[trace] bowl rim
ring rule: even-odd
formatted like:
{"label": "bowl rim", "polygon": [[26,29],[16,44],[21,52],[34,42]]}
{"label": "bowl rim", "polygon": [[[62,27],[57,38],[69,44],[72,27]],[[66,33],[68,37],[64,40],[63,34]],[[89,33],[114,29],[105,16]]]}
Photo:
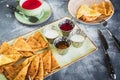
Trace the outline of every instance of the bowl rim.
{"label": "bowl rim", "polygon": [[[91,25],[96,25],[101,24],[101,22],[107,21],[112,18],[113,14],[114,16],[115,9],[112,2],[109,0],[106,1],[110,1],[112,5],[113,11],[113,12],[109,17],[102,21],[98,22],[94,23],[96,22],[92,23],[91,21],[91,23],[83,21],[83,20],[78,19],[72,15],[69,9],[70,2],[74,1],[76,0],[69,0],[67,8],[69,13],[72,17],[74,19],[81,23]],[[103,0],[105,1],[107,0]]]}

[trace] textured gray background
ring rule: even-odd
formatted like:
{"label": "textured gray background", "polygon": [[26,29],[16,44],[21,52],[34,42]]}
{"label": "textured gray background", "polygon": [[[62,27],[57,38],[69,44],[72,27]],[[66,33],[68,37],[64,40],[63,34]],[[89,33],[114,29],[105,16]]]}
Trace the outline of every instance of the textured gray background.
{"label": "textured gray background", "polygon": [[[101,25],[97,25],[93,26],[87,25],[77,22],[77,23],[81,28],[81,29],[85,31],[85,33],[89,36],[91,40],[93,40],[96,45],[98,48],[98,50],[92,54],[67,67],[48,77],[44,80],[110,80],[109,76],[107,74],[106,67],[105,69],[103,58],[103,53],[100,42],[97,32],[97,29],[102,27]],[[7,3],[12,4],[15,6],[16,6],[15,0],[0,0],[0,43],[2,43],[4,41],[8,41],[14,38],[39,28],[39,27],[52,22],[55,20],[65,16],[67,16],[71,17],[67,9],[67,5],[69,1],[70,0],[46,0],[50,5],[52,9],[53,13],[53,14],[50,19],[43,23],[35,26],[28,26],[20,23],[16,20],[12,11],[7,8],[5,6]],[[116,75],[117,75],[117,80],[120,80],[120,52],[115,45],[112,39],[107,32],[103,30],[103,32],[106,38],[109,45],[110,45],[109,48],[108,53],[109,51],[110,58],[114,67]],[[110,0],[112,1],[115,8],[115,12],[112,18],[109,20],[107,21],[109,22],[108,27],[116,37],[120,40],[120,0]]]}

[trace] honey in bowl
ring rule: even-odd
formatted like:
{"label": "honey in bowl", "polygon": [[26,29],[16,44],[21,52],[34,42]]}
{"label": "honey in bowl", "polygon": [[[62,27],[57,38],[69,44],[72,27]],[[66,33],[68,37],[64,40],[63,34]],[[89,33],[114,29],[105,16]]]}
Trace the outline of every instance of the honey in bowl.
{"label": "honey in bowl", "polygon": [[67,37],[61,36],[63,37],[58,37],[54,40],[53,44],[55,47],[57,51],[60,55],[62,55],[66,54],[71,44],[71,42]]}
{"label": "honey in bowl", "polygon": [[69,44],[65,41],[62,41],[58,42],[55,46],[60,49],[65,49],[69,47]]}

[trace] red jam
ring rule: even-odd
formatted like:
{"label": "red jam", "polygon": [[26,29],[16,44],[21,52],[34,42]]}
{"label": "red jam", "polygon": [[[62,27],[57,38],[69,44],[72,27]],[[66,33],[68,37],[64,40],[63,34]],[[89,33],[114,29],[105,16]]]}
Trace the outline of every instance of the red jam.
{"label": "red jam", "polygon": [[61,25],[60,28],[61,30],[68,31],[73,29],[73,26],[72,25],[68,23],[65,23]]}

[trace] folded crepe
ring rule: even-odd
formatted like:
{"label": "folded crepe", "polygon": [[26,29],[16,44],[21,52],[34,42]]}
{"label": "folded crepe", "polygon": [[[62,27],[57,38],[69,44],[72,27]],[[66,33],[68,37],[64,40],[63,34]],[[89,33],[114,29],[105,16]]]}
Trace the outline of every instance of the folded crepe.
{"label": "folded crepe", "polygon": [[105,2],[104,1],[98,4],[94,4],[90,5],[90,8],[95,10],[99,12],[103,15],[106,15],[106,11]]}
{"label": "folded crepe", "polygon": [[106,15],[109,16],[113,13],[112,3],[110,1],[106,1],[105,3],[106,11]]}
{"label": "folded crepe", "polygon": [[[28,63],[30,63],[34,57],[34,56],[31,57],[26,59],[22,62],[17,64],[13,64],[5,66],[4,67],[4,73],[7,79],[11,80],[15,79],[15,78],[18,74],[24,67],[28,65]],[[25,71],[25,73],[26,73],[26,72]],[[19,80],[19,79],[18,78],[18,80]]]}
{"label": "folded crepe", "polygon": [[31,62],[30,67],[29,65],[29,69],[27,74],[28,78],[30,75],[31,80],[35,80],[34,79],[38,71],[39,67],[39,56],[35,56]]}
{"label": "folded crepe", "polygon": [[43,37],[41,33],[37,31],[38,32],[35,32],[33,36],[36,41],[37,39],[38,43],[39,43],[43,46],[41,47],[44,48],[48,47],[48,43]]}
{"label": "folded crepe", "polygon": [[52,53],[51,55],[51,50],[47,50],[43,52],[45,55],[43,58],[43,62],[44,72],[44,76],[45,76],[49,73],[51,72],[51,57]]}
{"label": "folded crepe", "polygon": [[33,50],[33,51],[37,51],[41,49],[42,48],[42,44],[37,41],[33,36],[31,36],[26,40],[27,42]]}
{"label": "folded crepe", "polygon": [[80,7],[77,11],[76,15],[77,19],[81,19],[85,21],[93,21],[98,18],[98,17],[102,14],[97,11],[93,9],[89,8],[89,6],[84,4],[80,6]]}
{"label": "folded crepe", "polygon": [[35,80],[44,80],[44,71],[43,64],[43,60],[41,55],[39,55],[39,67],[38,72],[35,78]]}
{"label": "folded crepe", "polygon": [[28,68],[30,64],[29,62],[26,66],[21,69],[17,75],[13,80],[25,80],[26,75],[28,70]]}
{"label": "folded crepe", "polygon": [[21,37],[19,37],[14,41],[13,46],[14,48],[19,51],[33,51],[29,44]]}
{"label": "folded crepe", "polygon": [[16,61],[22,58],[23,57],[22,54],[21,54],[10,45],[6,42],[3,42],[2,46],[1,44],[0,52],[1,54],[9,58],[14,59],[14,61]]}
{"label": "folded crepe", "polygon": [[3,65],[11,63],[15,61],[15,60],[4,55],[0,54],[0,66],[4,66]]}
{"label": "folded crepe", "polygon": [[84,4],[83,6],[82,4],[78,10],[77,15],[80,15],[76,17],[78,18],[82,16],[82,15],[87,16],[97,16],[97,17],[101,15],[102,14],[97,11],[90,8],[89,7],[89,6]]}
{"label": "folded crepe", "polygon": [[4,73],[5,75],[8,80],[12,80],[16,77],[18,73],[21,69],[23,67],[18,67],[11,65],[9,66],[5,66],[4,69]]}
{"label": "folded crepe", "polygon": [[5,54],[5,53],[9,48],[10,45],[6,42],[3,42],[0,47],[0,54]]}

